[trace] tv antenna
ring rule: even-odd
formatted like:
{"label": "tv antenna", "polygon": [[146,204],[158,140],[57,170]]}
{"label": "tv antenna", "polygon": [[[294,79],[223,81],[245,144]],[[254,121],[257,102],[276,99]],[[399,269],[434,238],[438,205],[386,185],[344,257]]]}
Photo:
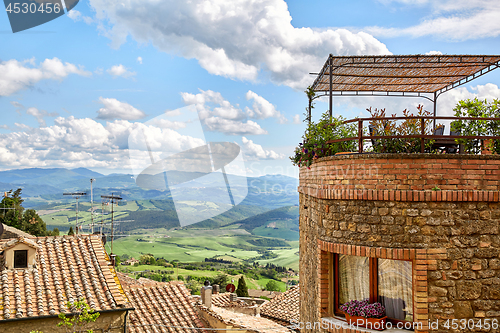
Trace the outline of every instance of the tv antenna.
{"label": "tv antenna", "polygon": [[66,196],[71,196],[76,199],[76,220],[75,229],[75,233],[78,234],[78,227],[79,229],[78,220],[78,199],[83,196],[87,195],[87,193],[85,192],[68,192],[62,194]]}
{"label": "tv antenna", "polygon": [[94,217],[93,200],[93,190],[92,186],[93,182],[97,179],[92,178],[90,179],[90,183],[91,201],[91,234],[95,233],[94,232],[94,222],[93,215]]}
{"label": "tv antenna", "polygon": [[111,202],[111,207],[112,205],[111,212],[111,253],[110,255],[113,259],[113,264],[114,266],[113,247],[113,243],[114,223],[114,203],[117,203],[118,201],[123,199],[123,198],[119,196],[115,196],[112,192],[111,196],[107,195],[101,195],[101,199],[109,200],[108,203]]}

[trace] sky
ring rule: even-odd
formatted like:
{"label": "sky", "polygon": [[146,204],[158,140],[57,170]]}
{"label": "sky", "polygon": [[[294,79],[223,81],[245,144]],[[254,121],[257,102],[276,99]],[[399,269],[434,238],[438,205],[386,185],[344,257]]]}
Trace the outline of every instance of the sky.
{"label": "sky", "polygon": [[[131,173],[142,165],[140,154],[131,154],[131,146],[146,136],[151,150],[160,158],[200,146],[209,141],[232,142],[240,146],[244,162],[229,172],[251,176],[277,173],[298,178],[298,171],[288,160],[305,131],[304,114],[308,102],[304,91],[315,79],[310,73],[319,71],[329,55],[430,54],[500,54],[500,3],[496,0],[358,0],[346,1],[220,0],[164,1],[152,0],[82,0],[66,15],[24,32],[12,33],[6,12],[0,13],[0,170],[39,167],[87,168],[104,173]],[[334,114],[349,118],[368,115],[366,108],[385,108],[391,115],[407,108],[414,111],[419,103],[432,110],[427,100],[372,97],[353,98],[341,97],[334,100]],[[468,98],[500,98],[500,69],[442,95],[438,103],[438,115],[450,114],[457,101]],[[317,118],[329,107],[326,99],[317,102],[312,118]]]}

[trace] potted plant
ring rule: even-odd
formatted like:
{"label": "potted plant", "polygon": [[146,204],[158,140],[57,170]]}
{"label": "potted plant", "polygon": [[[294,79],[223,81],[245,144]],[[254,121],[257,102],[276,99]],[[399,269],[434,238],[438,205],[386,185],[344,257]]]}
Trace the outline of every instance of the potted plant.
{"label": "potted plant", "polygon": [[347,302],[340,306],[340,310],[344,313],[349,324],[366,328],[378,330],[384,330],[387,317],[385,314],[385,310],[384,306],[380,303],[376,302],[370,304],[368,299],[360,301],[358,300],[354,300]]}

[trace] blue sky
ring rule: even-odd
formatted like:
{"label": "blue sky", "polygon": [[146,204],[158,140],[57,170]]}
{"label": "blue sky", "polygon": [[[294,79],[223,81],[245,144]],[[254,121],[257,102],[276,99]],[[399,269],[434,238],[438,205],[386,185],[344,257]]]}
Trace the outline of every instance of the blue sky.
{"label": "blue sky", "polygon": [[[315,78],[307,73],[319,71],[330,53],[337,55],[370,54],[500,54],[500,5],[498,1],[428,0],[316,1],[244,0],[232,1],[82,0],[69,14],[30,30],[12,34],[6,12],[0,15],[0,169],[36,167],[86,167],[103,173],[130,172],[136,163],[127,151],[131,133],[138,129],[145,130],[158,153],[174,153],[200,145],[200,140],[236,142],[243,149],[246,169],[232,172],[256,176],[271,173],[281,173],[296,177],[297,172],[288,159],[304,132],[303,113],[308,102],[303,91]],[[500,98],[500,69],[441,96],[437,109],[440,114],[449,114],[458,100],[478,96],[482,98]],[[356,99],[335,99],[335,113],[350,117],[364,114],[367,107],[384,107],[392,113],[413,107],[426,101],[363,97]],[[191,121],[179,114],[187,105],[199,111]],[[318,102],[313,118],[327,109],[327,100]],[[201,122],[205,133],[200,137],[193,129],[192,122]]]}

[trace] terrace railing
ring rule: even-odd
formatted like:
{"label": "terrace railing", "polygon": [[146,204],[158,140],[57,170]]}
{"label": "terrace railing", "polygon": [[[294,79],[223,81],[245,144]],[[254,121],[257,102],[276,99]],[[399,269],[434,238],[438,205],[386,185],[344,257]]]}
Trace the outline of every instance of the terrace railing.
{"label": "terrace railing", "polygon": [[[345,121],[341,124],[358,123],[358,135],[355,137],[350,137],[326,141],[326,143],[333,143],[357,140],[358,142],[358,152],[363,154],[364,140],[399,139],[420,139],[420,152],[424,154],[426,140],[432,140],[441,141],[444,139],[450,139],[450,141],[456,139],[481,140],[500,140],[500,136],[488,135],[461,135],[451,134],[453,135],[426,134],[426,120],[465,121],[493,121],[498,123],[499,130],[500,132],[500,118],[466,117],[455,117],[445,116],[441,117],[427,116],[409,116],[405,117],[385,117],[363,118],[357,118]],[[419,134],[401,135],[364,135],[364,122],[376,123],[403,120],[410,120],[412,119],[418,120],[420,124],[420,130]],[[459,144],[457,141],[457,147]]]}

